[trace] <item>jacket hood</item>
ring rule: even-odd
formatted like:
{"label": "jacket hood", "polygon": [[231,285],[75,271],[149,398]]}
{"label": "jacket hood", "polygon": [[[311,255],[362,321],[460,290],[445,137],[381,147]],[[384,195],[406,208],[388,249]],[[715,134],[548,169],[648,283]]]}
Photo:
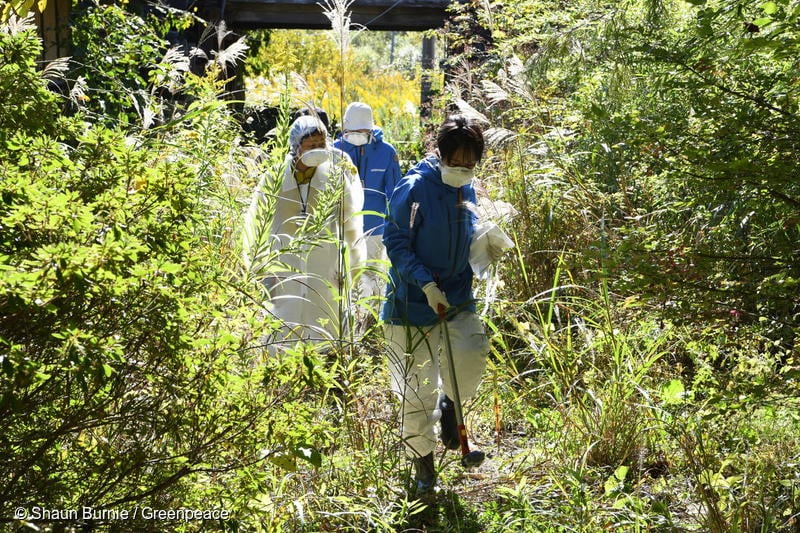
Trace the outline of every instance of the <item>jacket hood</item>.
{"label": "jacket hood", "polygon": [[[369,144],[378,143],[383,143],[383,129],[376,127],[371,130],[371,132],[373,139]],[[350,145],[343,137],[343,132],[339,132],[336,137],[336,140]]]}
{"label": "jacket hood", "polygon": [[422,176],[427,180],[445,186],[445,185],[441,177],[441,171],[439,165],[440,161],[438,156],[432,154],[425,157],[420,163],[420,175]]}
{"label": "jacket hood", "polygon": [[456,190],[461,189],[469,184],[467,184],[458,187],[447,184],[443,180],[440,165],[440,159],[438,155],[434,154],[430,154],[418,164],[423,167],[419,173],[419,174],[426,179],[449,189]]}

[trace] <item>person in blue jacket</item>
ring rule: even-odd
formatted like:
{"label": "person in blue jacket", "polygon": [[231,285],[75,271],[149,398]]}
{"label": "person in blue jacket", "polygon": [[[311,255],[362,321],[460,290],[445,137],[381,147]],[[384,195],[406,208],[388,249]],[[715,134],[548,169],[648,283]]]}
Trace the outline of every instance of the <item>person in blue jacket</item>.
{"label": "person in blue jacket", "polygon": [[354,102],[347,107],[343,117],[342,134],[333,145],[349,155],[357,169],[363,186],[365,198],[363,209],[364,231],[367,253],[367,267],[362,278],[363,296],[375,301],[379,300],[383,294],[386,283],[386,274],[388,263],[382,238],[388,200],[401,177],[398,155],[394,147],[383,139],[383,131],[374,124],[372,109],[366,103]]}
{"label": "person in blue jacket", "polygon": [[[382,315],[393,389],[402,400],[402,437],[407,456],[413,460],[417,494],[424,494],[433,490],[436,477],[433,454],[436,444],[434,425],[441,420],[440,437],[449,450],[460,447],[453,406],[449,398],[453,397],[447,357],[441,355],[446,348],[443,334],[449,333],[454,358],[457,362],[456,377],[461,399],[469,399],[476,391],[485,367],[489,346],[483,325],[477,313],[472,289],[473,272],[469,262],[470,247],[477,220],[475,191],[472,182],[475,167],[483,155],[484,141],[480,125],[462,115],[452,115],[443,122],[436,135],[437,152],[420,161],[400,182],[391,196],[383,238],[391,264]],[[441,326],[442,315],[448,320],[447,330]]]}

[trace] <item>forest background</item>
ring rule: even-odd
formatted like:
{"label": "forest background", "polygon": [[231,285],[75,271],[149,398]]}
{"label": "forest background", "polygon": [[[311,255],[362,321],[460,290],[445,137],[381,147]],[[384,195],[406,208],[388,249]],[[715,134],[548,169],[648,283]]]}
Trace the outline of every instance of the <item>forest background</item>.
{"label": "forest background", "polygon": [[[420,69],[411,53],[391,65],[384,64],[386,37],[337,27],[330,33],[276,32],[232,40],[221,27],[207,34],[225,46],[203,57],[170,49],[167,36],[196,23],[190,13],[155,9],[140,11],[115,3],[82,3],[73,20],[74,57],[41,65],[41,46],[30,20],[18,19],[6,4],[0,34],[0,517],[5,530],[92,528],[121,530],[340,531],[800,531],[800,296],[800,185],[798,181],[800,2],[734,0],[519,1],[502,3],[488,0],[456,6],[445,29],[437,33],[443,49],[431,119],[417,123]],[[498,217],[517,245],[492,277],[476,286],[493,345],[485,381],[468,407],[470,436],[490,457],[478,471],[464,471],[453,454],[437,453],[442,491],[427,505],[407,497],[409,467],[400,450],[396,413],[376,332],[330,356],[306,346],[268,358],[264,340],[276,326],[263,309],[259,283],[240,261],[240,217],[261,174],[276,173],[286,146],[281,134],[263,146],[242,131],[240,107],[223,98],[234,66],[247,64],[248,93],[280,107],[277,131],[286,131],[289,110],[310,103],[324,106],[336,121],[350,99],[366,99],[401,152],[405,168],[424,154],[431,129],[449,110],[458,109],[485,121],[490,149],[477,174],[488,198],[515,211]],[[230,510],[231,517],[202,520],[37,520],[33,509],[83,509],[113,512],[137,508]],[[205,67],[198,76],[189,67],[199,59]],[[413,50],[420,36],[406,35]]]}

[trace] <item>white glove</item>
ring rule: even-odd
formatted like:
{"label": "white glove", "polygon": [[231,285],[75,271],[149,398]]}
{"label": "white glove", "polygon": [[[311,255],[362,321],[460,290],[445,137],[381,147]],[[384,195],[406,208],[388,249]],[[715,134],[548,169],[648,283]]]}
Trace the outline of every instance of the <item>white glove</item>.
{"label": "white glove", "polygon": [[430,282],[421,288],[426,296],[429,305],[437,315],[442,315],[450,306],[444,294],[437,286],[435,282]]}

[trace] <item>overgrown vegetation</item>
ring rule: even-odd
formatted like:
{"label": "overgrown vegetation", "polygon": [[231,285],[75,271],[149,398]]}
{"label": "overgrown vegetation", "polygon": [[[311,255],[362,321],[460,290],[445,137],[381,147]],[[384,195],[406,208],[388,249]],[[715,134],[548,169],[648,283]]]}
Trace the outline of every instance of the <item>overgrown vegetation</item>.
{"label": "overgrown vegetation", "polygon": [[386,32],[379,36],[362,30],[350,36],[347,43],[335,38],[335,32],[288,30],[272,30],[269,35],[269,42],[248,59],[248,99],[251,106],[276,106],[289,83],[296,106],[318,106],[325,110],[332,119],[335,128],[339,128],[344,109],[351,101],[363,101],[372,107],[376,124],[384,130],[387,139],[394,143],[404,161],[417,158],[422,147],[419,141],[420,68],[419,59],[410,53],[421,47],[421,37],[410,34],[397,37],[397,59],[395,64],[390,64],[389,40],[393,38]]}
{"label": "overgrown vegetation", "polygon": [[[453,455],[437,455],[442,490],[433,504],[409,500],[395,409],[376,336],[340,352],[320,354],[310,345],[268,356],[265,341],[276,326],[261,305],[263,294],[241,265],[239,226],[250,192],[262,174],[279,176],[285,141],[279,134],[264,153],[243,143],[233,111],[219,98],[225,91],[223,69],[244,57],[243,41],[213,57],[202,74],[191,74],[162,38],[182,17],[156,21],[111,6],[89,8],[81,34],[87,53],[78,72],[62,62],[38,70],[39,46],[33,26],[12,16],[0,31],[0,360],[0,517],[13,529],[30,529],[14,509],[226,509],[231,517],[189,521],[93,519],[88,526],[125,530],[338,531],[800,531],[800,341],[798,171],[797,1],[632,0],[620,3],[523,1],[464,3],[443,36],[451,53],[445,91],[433,114],[457,107],[486,119],[491,150],[478,172],[489,197],[511,203],[517,213],[505,222],[517,245],[493,278],[478,286],[492,339],[491,361],[478,397],[468,406],[470,435],[491,457],[477,472],[464,472]],[[278,130],[285,130],[289,109],[301,101],[341,109],[352,95],[339,79],[317,77],[346,63],[351,76],[364,65],[357,52],[344,57],[327,34],[287,34],[272,39],[288,56],[263,50],[252,63],[282,86]],[[116,20],[115,65],[137,65],[122,72],[103,66],[103,45],[93,28]],[[401,90],[385,89],[372,107],[384,109],[405,99],[412,81]],[[285,72],[299,71],[313,91],[287,95]],[[399,127],[388,140],[421,144],[417,127]],[[60,95],[46,88],[52,79],[60,79]],[[54,524],[83,527],[81,519]]]}
{"label": "overgrown vegetation", "polygon": [[[488,166],[487,187],[520,210],[514,226],[519,247],[517,259],[504,270],[504,299],[519,302],[516,313],[506,302],[497,334],[504,348],[518,350],[516,376],[542,376],[524,383],[544,387],[543,411],[555,410],[547,429],[565,428],[569,441],[556,444],[563,463],[538,484],[526,483],[530,495],[554,482],[578,512],[573,527],[583,530],[664,528],[721,531],[796,531],[798,526],[797,442],[767,421],[775,414],[789,426],[797,429],[799,301],[795,287],[798,271],[797,183],[786,177],[797,172],[795,132],[798,126],[796,58],[786,52],[796,44],[795,27],[800,8],[796,2],[625,2],[612,6],[589,1],[558,10],[544,2],[520,2],[474,13],[495,39],[489,59],[462,67],[454,93],[488,118],[497,153]],[[532,497],[525,510],[547,530]],[[538,464],[528,472],[528,481],[543,471]]]}
{"label": "overgrown vegetation", "polygon": [[[267,460],[291,456],[322,429],[314,421],[300,422],[314,413],[301,400],[306,366],[297,358],[267,360],[251,344],[252,331],[259,329],[257,307],[250,305],[247,286],[237,280],[240,265],[236,242],[242,180],[256,169],[236,146],[237,127],[225,105],[215,99],[222,89],[213,67],[205,77],[187,77],[185,91],[192,102],[177,120],[156,130],[108,128],[102,119],[91,123],[92,112],[63,117],[45,79],[33,69],[39,49],[34,26],[14,19],[0,34],[4,61],[0,75],[9,94],[21,99],[3,106],[0,256],[4,273],[0,282],[2,366],[0,410],[4,424],[2,436],[0,515],[7,520],[15,507],[58,509],[129,509],[138,504],[159,508],[246,508],[265,485],[263,467]],[[133,531],[153,526],[140,518],[124,525]],[[229,520],[230,529],[242,519]]]}

